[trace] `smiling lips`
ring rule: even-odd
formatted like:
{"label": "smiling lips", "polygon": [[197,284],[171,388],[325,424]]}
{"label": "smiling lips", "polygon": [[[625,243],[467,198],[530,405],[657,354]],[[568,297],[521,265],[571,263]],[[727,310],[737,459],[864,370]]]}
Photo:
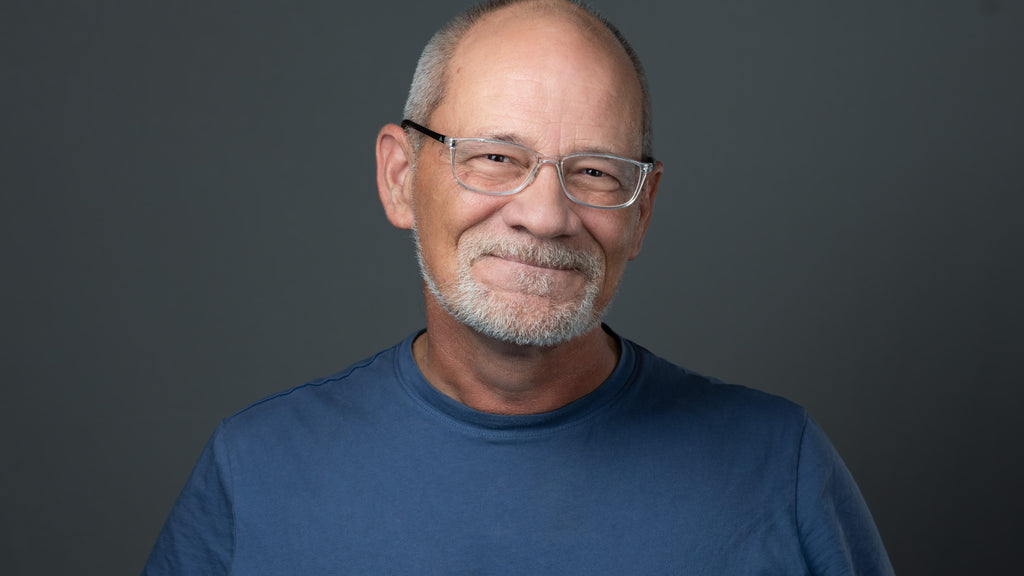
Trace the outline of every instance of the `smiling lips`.
{"label": "smiling lips", "polygon": [[486,238],[472,238],[464,247],[472,265],[484,257],[493,257],[522,265],[551,270],[570,271],[577,271],[583,274],[589,281],[601,276],[601,260],[587,251],[572,249],[560,244],[550,242],[538,244],[505,239]]}
{"label": "smiling lips", "polygon": [[530,260],[524,259],[514,255],[507,255],[499,253],[483,254],[481,257],[494,257],[515,263],[538,268],[563,271],[577,271],[577,267],[541,261],[534,259]]}

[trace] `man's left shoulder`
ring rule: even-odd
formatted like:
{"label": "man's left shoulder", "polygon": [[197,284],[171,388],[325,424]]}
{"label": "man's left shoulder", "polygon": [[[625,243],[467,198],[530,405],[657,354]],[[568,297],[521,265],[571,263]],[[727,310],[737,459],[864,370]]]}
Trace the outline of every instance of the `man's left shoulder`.
{"label": "man's left shoulder", "polygon": [[653,401],[667,408],[672,407],[688,411],[698,411],[712,416],[747,419],[783,421],[802,426],[807,414],[803,407],[783,397],[743,385],[728,383],[713,377],[707,376],[678,365],[653,353],[640,345],[630,342],[636,353],[635,383]]}

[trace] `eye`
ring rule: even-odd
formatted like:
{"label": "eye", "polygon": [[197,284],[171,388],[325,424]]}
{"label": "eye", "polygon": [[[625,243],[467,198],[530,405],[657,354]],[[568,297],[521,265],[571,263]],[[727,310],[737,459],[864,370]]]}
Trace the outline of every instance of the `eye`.
{"label": "eye", "polygon": [[583,173],[589,176],[597,178],[605,176],[605,172],[592,168],[583,169]]}
{"label": "eye", "polygon": [[507,163],[512,160],[507,155],[490,153],[485,155],[485,158],[490,161],[500,163]]}

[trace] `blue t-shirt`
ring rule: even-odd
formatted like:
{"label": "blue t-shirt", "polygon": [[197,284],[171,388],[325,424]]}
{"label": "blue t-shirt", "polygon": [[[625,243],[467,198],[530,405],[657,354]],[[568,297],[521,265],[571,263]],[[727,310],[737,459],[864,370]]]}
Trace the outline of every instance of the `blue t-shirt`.
{"label": "blue t-shirt", "polygon": [[623,339],[621,358],[613,374],[596,391],[554,412],[519,417],[477,412],[440,393],[425,380],[412,357],[412,337],[336,375],[266,398],[222,422],[206,447],[154,547],[144,573],[151,575],[378,574],[892,574],[892,569],[862,497],[829,441],[801,407],[777,397],[711,380],[680,368]]}

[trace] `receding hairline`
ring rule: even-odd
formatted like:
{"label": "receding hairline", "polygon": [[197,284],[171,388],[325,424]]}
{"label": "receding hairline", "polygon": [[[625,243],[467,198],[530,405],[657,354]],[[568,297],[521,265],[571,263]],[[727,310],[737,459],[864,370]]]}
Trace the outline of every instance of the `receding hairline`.
{"label": "receding hairline", "polygon": [[[516,0],[483,14],[461,33],[452,50],[452,57],[444,65],[441,76],[445,85],[449,86],[452,79],[451,66],[462,54],[462,48],[470,37],[482,27],[500,18],[512,16],[516,13],[525,18],[543,17],[554,22],[555,18],[575,29],[582,37],[598,46],[614,57],[630,71],[630,75],[636,80],[638,89],[642,90],[639,77],[632,65],[630,55],[612,30],[592,13],[575,3],[565,0]],[[447,95],[447,91],[432,112],[442,104]]]}
{"label": "receding hairline", "polygon": [[625,51],[611,30],[595,14],[578,4],[568,0],[513,0],[508,3],[483,14],[466,32],[467,34],[479,25],[489,20],[508,13],[517,11],[524,12],[530,16],[539,16],[560,17],[576,26],[582,32],[598,32],[604,37],[602,42],[615,47],[625,56]]}

